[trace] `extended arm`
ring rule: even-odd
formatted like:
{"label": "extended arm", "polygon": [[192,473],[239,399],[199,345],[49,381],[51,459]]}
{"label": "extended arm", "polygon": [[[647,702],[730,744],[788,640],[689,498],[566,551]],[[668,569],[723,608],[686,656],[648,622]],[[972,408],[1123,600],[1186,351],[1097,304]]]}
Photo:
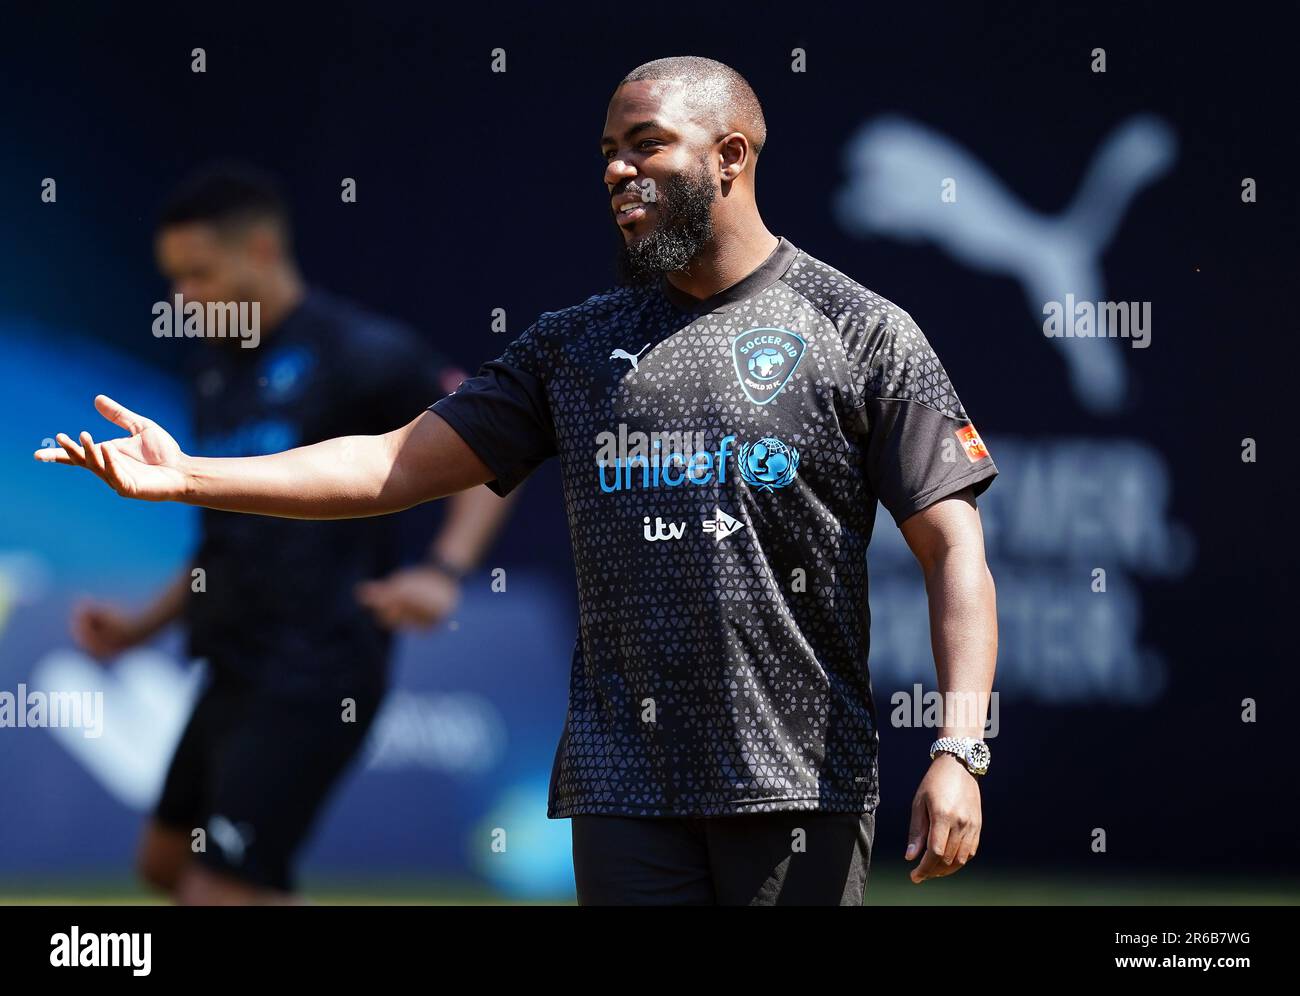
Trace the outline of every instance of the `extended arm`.
{"label": "extended arm", "polygon": [[162,427],[102,395],[95,397],[96,409],[131,435],[97,444],[88,432],[81,432],[79,444],[61,432],[56,438],[60,446],[37,450],[36,460],[87,467],[121,495],[142,500],[182,502],[220,510],[305,519],[339,519],[391,513],[493,480],[494,474],[446,422],[427,410],[403,427],[381,435],[340,437],[274,454],[239,458],[188,457]]}

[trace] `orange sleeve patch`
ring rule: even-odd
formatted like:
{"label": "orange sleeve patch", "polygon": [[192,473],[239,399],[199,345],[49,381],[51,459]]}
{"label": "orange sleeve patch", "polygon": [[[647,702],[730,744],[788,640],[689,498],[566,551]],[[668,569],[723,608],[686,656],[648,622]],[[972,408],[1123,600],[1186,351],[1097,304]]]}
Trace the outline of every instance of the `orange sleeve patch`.
{"label": "orange sleeve patch", "polygon": [[959,429],[955,430],[955,434],[960,442],[968,459],[973,463],[990,456],[972,423]]}

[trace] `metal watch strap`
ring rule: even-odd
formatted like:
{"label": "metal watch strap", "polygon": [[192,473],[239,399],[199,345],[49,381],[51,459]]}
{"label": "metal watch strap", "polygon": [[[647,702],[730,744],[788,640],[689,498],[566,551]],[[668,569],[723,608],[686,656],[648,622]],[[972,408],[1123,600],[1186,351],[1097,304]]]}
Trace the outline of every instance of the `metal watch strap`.
{"label": "metal watch strap", "polygon": [[973,745],[979,745],[980,751],[986,759],[990,755],[986,744],[974,738],[964,738],[944,737],[935,741],[930,747],[930,756],[933,761],[937,753],[943,752],[950,753],[957,757],[972,775],[981,776],[986,773],[988,764],[987,759],[983,767],[973,767],[968,758]]}

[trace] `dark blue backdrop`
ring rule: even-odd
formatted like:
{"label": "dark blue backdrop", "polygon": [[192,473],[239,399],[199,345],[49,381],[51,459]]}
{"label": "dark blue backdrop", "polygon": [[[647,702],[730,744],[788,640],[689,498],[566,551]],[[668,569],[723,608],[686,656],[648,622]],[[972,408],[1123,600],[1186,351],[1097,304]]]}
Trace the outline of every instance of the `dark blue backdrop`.
{"label": "dark blue backdrop", "polygon": [[[980,858],[993,863],[1087,865],[1094,827],[1107,830],[1109,856],[1122,867],[1295,869],[1293,762],[1280,747],[1290,724],[1294,662],[1281,617],[1292,606],[1289,424],[1281,394],[1291,374],[1296,245],[1291,55],[1267,15],[1190,28],[1183,13],[1141,3],[1089,13],[1058,10],[747,4],[722,13],[672,6],[426,12],[424,6],[286,10],[222,5],[222,12],[85,10],[7,13],[0,41],[4,157],[0,162],[0,321],[6,405],[0,562],[7,622],[0,638],[0,692],[28,680],[43,656],[69,645],[62,619],[72,591],[147,590],[179,562],[193,533],[186,509],[130,508],[92,486],[28,464],[30,451],[56,429],[92,428],[91,396],[102,389],[151,414],[180,411],[174,343],[148,337],[149,306],[166,292],[150,259],[150,217],[160,195],[190,169],[220,156],[250,159],[281,174],[292,196],[300,258],[311,280],[411,322],[471,370],[543,311],[570,305],[609,283],[613,238],[597,145],[607,100],[623,72],[667,54],[709,54],[744,72],[764,103],[770,133],[757,184],[767,226],[908,309],[934,343],[1003,472],[982,503],[1001,606],[1000,711]],[[572,630],[572,568],[554,464],[539,471],[492,561],[548,583],[520,584],[507,628],[482,583],[458,633],[406,646],[411,689],[481,696],[507,739],[486,770],[358,774],[333,810],[316,861],[361,870],[377,862],[488,876],[464,844],[502,803],[529,808],[560,725]],[[0,731],[0,870],[78,864],[57,828],[94,818],[113,829],[84,863],[110,865],[129,841],[135,817],[44,731]],[[876,693],[933,685],[919,576],[884,518],[873,559]],[[1152,343],[1048,340],[1040,308],[1056,292],[1151,304]],[[930,731],[890,727],[884,732],[881,849],[899,854]],[[514,888],[551,887],[553,879],[497,876]],[[340,202],[341,178],[357,178],[358,203]],[[957,201],[938,207],[940,181],[955,178]],[[509,334],[491,334],[492,309],[506,308]],[[189,72],[192,47],[207,49],[207,73]],[[40,202],[42,178],[58,179],[57,204]],[[1244,698],[1258,701],[1259,723],[1241,722]],[[424,718],[445,732],[447,700]],[[489,71],[494,48],[505,49],[508,72]],[[1090,71],[1094,47],[1106,49],[1107,72]],[[98,525],[111,533],[88,549],[84,530]],[[1258,462],[1240,459],[1245,437],[1257,440]],[[1241,201],[1245,177],[1258,182],[1257,203]],[[1107,570],[1107,592],[1090,590],[1094,569]],[[807,72],[791,71],[793,49],[806,51]],[[448,824],[449,837],[411,829]]]}

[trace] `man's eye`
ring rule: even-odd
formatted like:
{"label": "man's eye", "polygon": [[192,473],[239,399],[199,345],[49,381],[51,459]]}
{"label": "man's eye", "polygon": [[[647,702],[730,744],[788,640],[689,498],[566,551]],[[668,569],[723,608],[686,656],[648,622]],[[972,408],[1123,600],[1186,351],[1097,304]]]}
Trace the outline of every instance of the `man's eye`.
{"label": "man's eye", "polygon": [[[663,141],[652,139],[643,139],[637,145],[638,151],[646,151],[653,147],[663,145]],[[608,163],[613,157],[617,155],[617,150],[610,149],[601,153],[603,160]]]}

